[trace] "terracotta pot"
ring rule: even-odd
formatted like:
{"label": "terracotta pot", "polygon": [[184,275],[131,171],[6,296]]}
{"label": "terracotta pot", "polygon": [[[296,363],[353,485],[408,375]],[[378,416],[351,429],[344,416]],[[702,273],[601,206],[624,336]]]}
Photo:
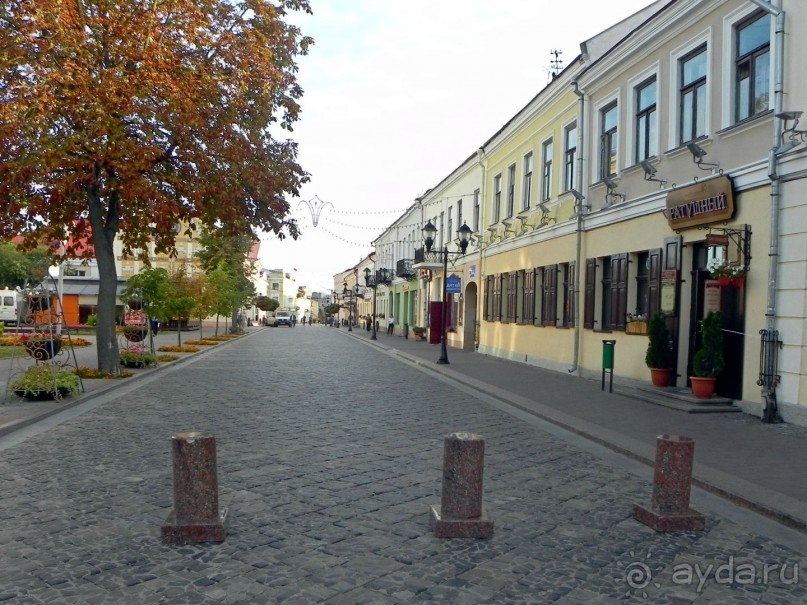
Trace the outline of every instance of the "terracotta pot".
{"label": "terracotta pot", "polygon": [[740,289],[738,288],[744,287],[743,286],[745,282],[745,277],[736,277],[732,279],[732,287]]}
{"label": "terracotta pot", "polygon": [[657,387],[665,387],[669,386],[670,380],[672,373],[672,369],[656,368],[650,368],[652,384]]}
{"label": "terracotta pot", "polygon": [[725,287],[729,286],[732,282],[732,278],[728,276],[718,276],[717,279],[719,286],[724,287]]}
{"label": "terracotta pot", "polygon": [[701,399],[709,399],[713,396],[715,388],[716,378],[710,377],[698,377],[690,376],[691,389],[694,397]]}

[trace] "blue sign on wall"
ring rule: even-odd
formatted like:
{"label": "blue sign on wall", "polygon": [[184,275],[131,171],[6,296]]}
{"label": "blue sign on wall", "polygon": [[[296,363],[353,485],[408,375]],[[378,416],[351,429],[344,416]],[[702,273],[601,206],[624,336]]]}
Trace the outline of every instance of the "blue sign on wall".
{"label": "blue sign on wall", "polygon": [[457,294],[461,293],[461,278],[453,273],[447,278],[446,283],[446,293],[453,294]]}

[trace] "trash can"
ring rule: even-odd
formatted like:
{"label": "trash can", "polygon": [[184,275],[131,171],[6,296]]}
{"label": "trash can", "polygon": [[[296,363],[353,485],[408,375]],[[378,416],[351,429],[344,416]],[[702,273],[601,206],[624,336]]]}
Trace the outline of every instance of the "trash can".
{"label": "trash can", "polygon": [[615,348],[616,340],[603,340],[602,365],[602,379],[601,390],[604,390],[605,386],[605,378],[606,372],[610,373],[609,393],[613,391],[613,373],[615,357]]}
{"label": "trash can", "polygon": [[602,365],[603,369],[613,370],[614,366],[615,346],[616,340],[603,340]]}

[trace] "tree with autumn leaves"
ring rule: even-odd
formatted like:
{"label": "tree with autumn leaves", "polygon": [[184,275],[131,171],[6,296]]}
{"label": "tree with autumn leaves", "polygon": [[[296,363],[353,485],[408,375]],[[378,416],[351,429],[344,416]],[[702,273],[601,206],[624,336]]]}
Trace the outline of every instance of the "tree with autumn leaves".
{"label": "tree with autumn leaves", "polygon": [[[306,0],[4,0],[0,22],[0,237],[24,236],[27,247],[55,240],[66,242],[66,256],[96,257],[100,276],[97,331],[99,370],[118,371],[118,350],[114,328],[117,277],[112,243],[119,238],[125,254],[145,257],[152,241],[159,252],[173,250],[176,225],[198,222],[207,229],[235,237],[250,236],[257,230],[298,237],[286,196],[295,195],[308,176],[298,164],[296,143],[276,136],[291,129],[299,114],[296,57],[306,53],[311,40],[284,20],[289,11],[311,11]],[[90,241],[90,249],[77,244]]]}

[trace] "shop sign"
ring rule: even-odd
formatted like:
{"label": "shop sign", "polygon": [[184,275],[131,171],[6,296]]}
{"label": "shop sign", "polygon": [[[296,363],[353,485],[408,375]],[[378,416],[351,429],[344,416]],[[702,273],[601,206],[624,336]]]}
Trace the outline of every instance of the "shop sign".
{"label": "shop sign", "polygon": [[735,209],[731,180],[725,175],[671,191],[667,196],[665,215],[671,228],[677,230],[718,222],[727,221],[734,217]]}
{"label": "shop sign", "polygon": [[673,270],[662,270],[661,275],[660,302],[660,310],[666,314],[673,314],[675,310],[677,271]]}
{"label": "shop sign", "polygon": [[447,278],[446,283],[446,293],[453,294],[457,294],[461,293],[461,279],[457,274],[452,274]]}
{"label": "shop sign", "polygon": [[721,288],[717,280],[705,280],[704,285],[704,299],[703,310],[701,319],[703,319],[712,311],[721,311]]}
{"label": "shop sign", "polygon": [[468,275],[470,279],[472,279],[476,277],[477,266],[475,265],[470,265],[468,269]]}

